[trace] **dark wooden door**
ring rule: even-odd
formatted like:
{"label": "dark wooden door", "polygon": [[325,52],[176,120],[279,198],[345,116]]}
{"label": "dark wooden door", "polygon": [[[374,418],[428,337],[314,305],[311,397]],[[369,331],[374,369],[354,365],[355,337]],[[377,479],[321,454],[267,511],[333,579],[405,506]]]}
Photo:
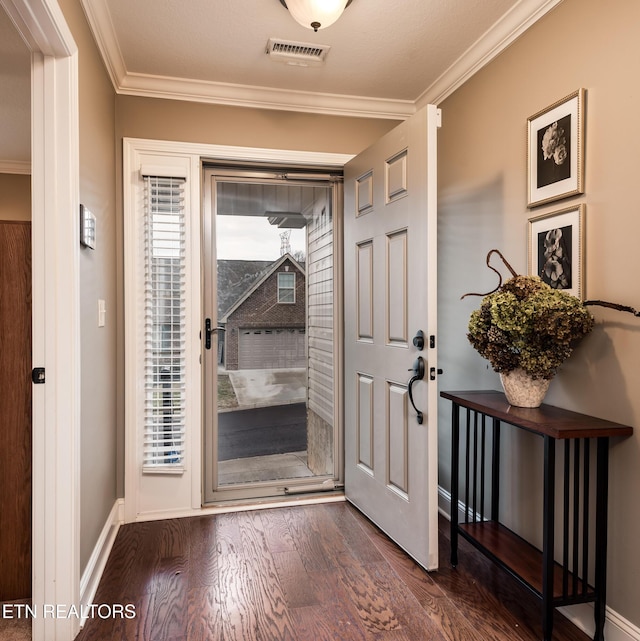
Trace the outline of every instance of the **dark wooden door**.
{"label": "dark wooden door", "polygon": [[0,222],[0,432],[2,439],[0,456],[0,602],[31,597],[31,471],[32,449],[31,426],[31,249],[31,226],[29,222]]}

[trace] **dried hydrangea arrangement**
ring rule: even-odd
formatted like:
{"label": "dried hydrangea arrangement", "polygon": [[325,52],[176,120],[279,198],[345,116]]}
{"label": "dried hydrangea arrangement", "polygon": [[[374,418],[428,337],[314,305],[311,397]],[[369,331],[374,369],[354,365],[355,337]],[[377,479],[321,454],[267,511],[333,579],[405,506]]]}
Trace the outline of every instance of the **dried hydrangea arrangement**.
{"label": "dried hydrangea arrangement", "polygon": [[470,316],[468,338],[473,347],[484,357],[488,359],[496,372],[505,373],[521,368],[534,379],[551,379],[560,365],[570,356],[576,343],[593,329],[594,318],[578,298],[551,288],[536,276],[517,276],[501,284],[499,290],[485,297],[479,309],[474,311]]}
{"label": "dried hydrangea arrangement", "polygon": [[550,287],[538,277],[517,275],[497,250],[492,250],[487,258],[487,265],[492,252],[497,252],[515,276],[499,285],[498,289],[483,298],[480,308],[471,314],[467,337],[474,348],[484,357],[488,359],[496,372],[506,374],[520,368],[533,379],[551,379],[560,365],[569,357],[577,343],[593,329],[594,317],[579,299],[562,291]]}

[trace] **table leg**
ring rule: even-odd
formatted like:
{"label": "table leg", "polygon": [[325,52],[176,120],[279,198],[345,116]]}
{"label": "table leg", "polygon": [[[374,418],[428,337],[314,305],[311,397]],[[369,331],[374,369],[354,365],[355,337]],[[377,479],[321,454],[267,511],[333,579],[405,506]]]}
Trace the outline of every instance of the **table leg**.
{"label": "table leg", "polygon": [[597,469],[596,492],[596,531],[595,554],[595,588],[596,596],[594,612],[595,618],[595,630],[594,641],[604,641],[604,628],[606,613],[606,574],[607,556],[608,482],[608,453],[609,441],[608,437],[599,437],[597,441]]}
{"label": "table leg", "polygon": [[497,523],[499,522],[499,510],[500,476],[500,421],[494,418],[493,421],[492,459],[492,478],[491,501],[491,520]]}
{"label": "table leg", "polygon": [[460,434],[459,417],[459,406],[454,403],[452,407],[452,432],[451,455],[451,507],[450,524],[451,566],[456,567],[458,563],[458,499],[459,493],[458,489],[459,481],[459,438]]}
{"label": "table leg", "polygon": [[554,569],[554,522],[555,500],[555,440],[548,436],[544,436],[544,475],[543,538],[543,572],[542,595],[542,617],[543,637],[544,641],[551,641],[552,637],[554,608],[553,601]]}

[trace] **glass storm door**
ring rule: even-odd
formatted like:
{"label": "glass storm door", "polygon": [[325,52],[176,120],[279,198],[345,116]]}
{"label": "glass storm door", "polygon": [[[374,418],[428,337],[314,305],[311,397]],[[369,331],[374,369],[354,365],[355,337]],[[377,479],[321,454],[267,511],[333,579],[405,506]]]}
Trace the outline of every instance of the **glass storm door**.
{"label": "glass storm door", "polygon": [[202,329],[205,399],[205,499],[208,503],[226,500],[239,500],[332,489],[336,480],[336,438],[335,375],[336,341],[333,333],[336,310],[333,282],[334,256],[334,189],[328,177],[311,182],[290,176],[209,168],[205,170],[204,245],[204,314]]}

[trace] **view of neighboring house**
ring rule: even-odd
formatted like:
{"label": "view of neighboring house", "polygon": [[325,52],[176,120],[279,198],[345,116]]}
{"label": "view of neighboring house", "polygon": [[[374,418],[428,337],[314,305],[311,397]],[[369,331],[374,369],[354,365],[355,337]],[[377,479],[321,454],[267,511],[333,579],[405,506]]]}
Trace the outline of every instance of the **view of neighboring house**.
{"label": "view of neighboring house", "polygon": [[[280,259],[265,265],[264,261],[218,261],[219,290],[225,292],[221,298],[227,305],[223,311],[219,300],[219,326],[225,327],[221,360],[227,370],[248,369],[271,369],[295,367],[306,367],[306,269],[289,254],[284,254]],[[238,288],[237,283],[246,286]]]}

